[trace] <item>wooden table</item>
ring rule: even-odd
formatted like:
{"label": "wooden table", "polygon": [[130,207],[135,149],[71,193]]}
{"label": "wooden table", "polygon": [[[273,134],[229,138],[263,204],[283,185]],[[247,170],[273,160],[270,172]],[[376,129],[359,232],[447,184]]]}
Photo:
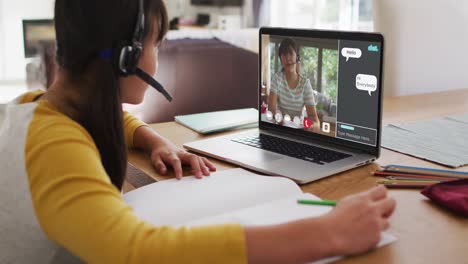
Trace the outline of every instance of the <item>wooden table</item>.
{"label": "wooden table", "polygon": [[[384,248],[359,256],[345,259],[337,263],[409,263],[413,264],[442,263],[468,263],[468,220],[457,216],[433,204],[416,190],[398,190],[392,189],[389,194],[397,200],[397,209],[391,220],[390,232],[398,237],[398,241]],[[455,91],[404,97],[388,98],[384,99],[384,107],[383,124],[397,123],[441,117],[448,115],[468,113],[468,89]],[[376,185],[376,177],[371,176],[371,172],[381,164],[398,164],[436,168],[445,167],[382,148],[382,156],[376,163],[363,167],[344,172],[334,176],[301,186],[302,190],[319,196],[324,199],[340,199],[350,194],[366,190]],[[150,125],[151,127],[180,146],[184,143],[205,138],[175,122]],[[172,176],[160,176],[154,170],[147,156],[140,152],[132,151],[129,155],[129,161],[133,172],[139,180],[148,182],[149,177],[158,181],[172,178]],[[219,170],[236,167],[232,165],[212,159]],[[125,185],[126,192],[134,187],[128,181]],[[464,167],[457,170],[468,171],[468,167]],[[468,140],[468,137],[459,140]],[[187,176],[189,171],[185,170]]]}

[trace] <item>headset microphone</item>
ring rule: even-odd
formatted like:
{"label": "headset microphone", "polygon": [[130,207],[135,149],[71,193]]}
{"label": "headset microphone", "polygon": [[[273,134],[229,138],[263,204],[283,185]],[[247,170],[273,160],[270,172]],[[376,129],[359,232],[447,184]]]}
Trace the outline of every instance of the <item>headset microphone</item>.
{"label": "headset microphone", "polygon": [[148,74],[139,68],[137,66],[135,73],[136,77],[137,76],[165,96],[165,97],[170,103],[173,99],[172,96],[165,90],[163,86]]}
{"label": "headset microphone", "polygon": [[143,0],[138,0],[139,4],[138,15],[136,26],[134,34],[132,41],[130,45],[124,45],[120,50],[120,55],[117,62],[118,66],[119,74],[123,76],[135,75],[148,84],[164,95],[167,100],[171,102],[173,98],[164,88],[164,87],[151,76],[145,72],[137,66],[143,50],[143,42],[145,22]]}

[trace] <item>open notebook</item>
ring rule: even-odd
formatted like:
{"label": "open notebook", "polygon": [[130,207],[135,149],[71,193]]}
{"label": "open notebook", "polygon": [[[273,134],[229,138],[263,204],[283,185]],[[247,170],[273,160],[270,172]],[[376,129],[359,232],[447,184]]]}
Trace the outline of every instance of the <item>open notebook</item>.
{"label": "open notebook", "polygon": [[[185,177],[182,181],[168,180],[155,183],[139,188],[124,195],[124,200],[133,207],[137,216],[146,221],[155,225],[188,226],[195,226],[228,223],[239,223],[245,226],[276,224],[309,217],[316,217],[328,212],[333,208],[326,206],[302,205],[296,203],[298,198],[310,199],[320,199],[312,194],[302,193],[301,189],[292,181],[286,178],[267,176],[262,176],[239,168],[237,169],[225,170],[214,173],[210,176],[200,180],[193,177]],[[384,246],[396,240],[394,236],[387,233],[383,233],[379,246]],[[337,260],[338,257],[323,260],[317,263],[326,263]]]}

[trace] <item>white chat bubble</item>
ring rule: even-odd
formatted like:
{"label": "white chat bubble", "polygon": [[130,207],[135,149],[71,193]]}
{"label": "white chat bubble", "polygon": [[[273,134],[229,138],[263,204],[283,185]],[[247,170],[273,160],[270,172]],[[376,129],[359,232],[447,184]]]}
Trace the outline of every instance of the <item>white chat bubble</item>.
{"label": "white chat bubble", "polygon": [[369,95],[372,96],[371,92],[375,92],[377,89],[377,77],[372,75],[360,74],[359,73],[356,77],[356,87],[359,91],[360,90],[368,91]]}
{"label": "white chat bubble", "polygon": [[361,57],[362,55],[362,51],[360,49],[354,48],[343,48],[341,53],[342,55],[342,56],[346,57],[346,63],[349,59],[350,58],[356,58],[356,59]]}

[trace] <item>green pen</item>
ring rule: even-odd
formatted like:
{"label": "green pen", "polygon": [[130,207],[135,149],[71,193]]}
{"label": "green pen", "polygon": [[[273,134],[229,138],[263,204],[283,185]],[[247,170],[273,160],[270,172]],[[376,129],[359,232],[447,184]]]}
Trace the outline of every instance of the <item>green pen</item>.
{"label": "green pen", "polygon": [[301,204],[314,205],[331,206],[336,206],[337,201],[327,200],[311,200],[303,199],[299,199],[298,198],[297,203]]}

